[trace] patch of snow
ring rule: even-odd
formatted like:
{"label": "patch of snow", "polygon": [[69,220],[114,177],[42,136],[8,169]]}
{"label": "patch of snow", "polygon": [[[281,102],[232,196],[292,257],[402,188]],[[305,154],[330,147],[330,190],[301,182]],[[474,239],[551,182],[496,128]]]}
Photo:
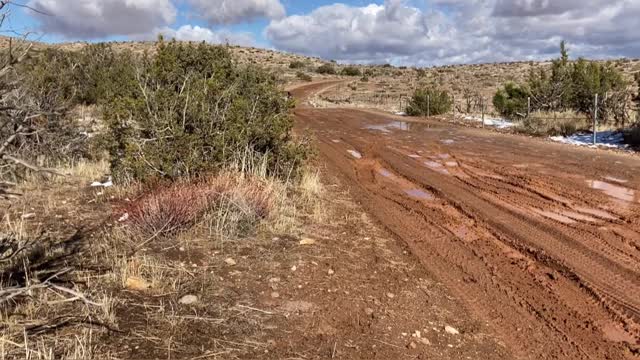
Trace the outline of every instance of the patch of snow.
{"label": "patch of snow", "polygon": [[99,181],[94,182],[89,186],[93,187],[104,187],[104,188],[113,186],[112,178],[110,177],[104,182],[97,182]]}
{"label": "patch of snow", "polygon": [[623,149],[628,148],[628,145],[624,144],[624,133],[617,131],[603,131],[597,133],[597,145],[593,144],[593,133],[580,133],[565,137],[566,136],[555,136],[549,137],[553,141],[578,146],[586,146],[594,148],[601,147]]}
{"label": "patch of snow", "polygon": [[[499,129],[505,129],[513,127],[514,123],[512,121],[502,118],[497,118],[489,117],[485,116],[484,123],[487,126],[495,127]],[[482,122],[482,117],[474,116],[470,115],[466,115],[462,117],[463,120],[479,122]]]}

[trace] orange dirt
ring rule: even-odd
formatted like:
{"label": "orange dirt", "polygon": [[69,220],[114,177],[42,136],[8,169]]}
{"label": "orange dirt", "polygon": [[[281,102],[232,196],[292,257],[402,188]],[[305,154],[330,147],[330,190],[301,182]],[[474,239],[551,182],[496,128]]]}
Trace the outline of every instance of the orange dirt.
{"label": "orange dirt", "polygon": [[[550,143],[542,140],[459,127],[432,121],[416,121],[362,111],[341,109],[314,109],[301,107],[295,111],[298,129],[314,132],[322,158],[330,171],[335,172],[357,200],[377,222],[406,243],[428,272],[444,285],[475,319],[486,324],[518,359],[633,359],[640,355],[640,190],[640,157]],[[326,84],[312,84],[294,91],[294,96],[303,97],[323,88]]]}

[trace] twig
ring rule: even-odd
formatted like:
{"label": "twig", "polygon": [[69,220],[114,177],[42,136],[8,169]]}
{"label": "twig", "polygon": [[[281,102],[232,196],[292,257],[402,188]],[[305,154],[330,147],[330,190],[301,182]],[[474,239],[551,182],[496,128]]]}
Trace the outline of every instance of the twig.
{"label": "twig", "polygon": [[243,308],[259,312],[269,315],[274,315],[277,313],[267,311],[252,307],[244,305],[237,304],[236,307]]}

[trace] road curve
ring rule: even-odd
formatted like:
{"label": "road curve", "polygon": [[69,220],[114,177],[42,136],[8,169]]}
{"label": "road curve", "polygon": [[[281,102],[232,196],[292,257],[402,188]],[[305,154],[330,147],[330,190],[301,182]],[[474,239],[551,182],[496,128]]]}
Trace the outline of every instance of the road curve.
{"label": "road curve", "polygon": [[[295,110],[296,125],[299,131],[311,131],[315,136],[321,156],[328,169],[339,175],[355,197],[379,223],[408,245],[426,268],[458,298],[471,313],[490,328],[519,359],[638,359],[640,355],[640,157],[572,147],[529,138],[455,126],[436,121],[414,121],[389,115],[346,109],[317,109],[302,107]],[[304,97],[329,85],[314,84],[294,90],[294,96]]]}

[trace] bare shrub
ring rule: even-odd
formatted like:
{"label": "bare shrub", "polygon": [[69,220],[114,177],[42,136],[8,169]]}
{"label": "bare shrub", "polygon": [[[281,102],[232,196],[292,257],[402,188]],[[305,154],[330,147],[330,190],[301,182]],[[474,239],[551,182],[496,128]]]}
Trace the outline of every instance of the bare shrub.
{"label": "bare shrub", "polygon": [[235,228],[243,227],[247,229],[254,225],[260,220],[269,216],[273,206],[271,188],[263,181],[253,177],[246,177],[231,173],[221,175],[198,181],[183,181],[157,186],[137,200],[125,210],[129,215],[129,226],[135,232],[144,236],[172,235],[187,230],[200,221],[208,214],[215,214],[214,219],[221,219],[225,222],[233,218],[233,223]]}
{"label": "bare shrub", "polygon": [[588,118],[584,115],[568,111],[566,112],[534,112],[527,118],[523,119],[516,129],[519,132],[537,136],[556,136],[558,135],[567,136],[589,128],[589,123]]}

